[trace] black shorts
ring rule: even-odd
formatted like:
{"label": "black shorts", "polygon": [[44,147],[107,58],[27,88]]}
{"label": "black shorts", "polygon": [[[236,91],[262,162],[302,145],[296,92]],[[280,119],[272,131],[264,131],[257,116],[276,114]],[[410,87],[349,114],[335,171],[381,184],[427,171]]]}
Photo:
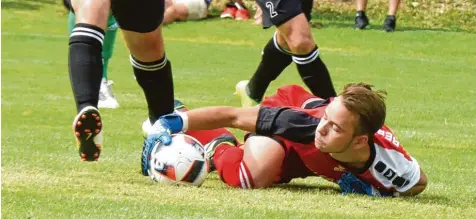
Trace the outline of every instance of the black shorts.
{"label": "black shorts", "polygon": [[71,0],[63,0],[63,4],[65,8],[69,11],[72,11],[73,10],[71,4]]}
{"label": "black shorts", "polygon": [[142,33],[152,32],[162,23],[165,7],[165,0],[111,0],[111,9],[114,16],[120,28],[125,30]]}
{"label": "black shorts", "polygon": [[272,26],[279,26],[284,23],[298,15],[304,13],[309,21],[311,17],[311,13],[313,5],[313,0],[255,0],[263,12],[262,16],[263,22],[263,28],[268,28]]}

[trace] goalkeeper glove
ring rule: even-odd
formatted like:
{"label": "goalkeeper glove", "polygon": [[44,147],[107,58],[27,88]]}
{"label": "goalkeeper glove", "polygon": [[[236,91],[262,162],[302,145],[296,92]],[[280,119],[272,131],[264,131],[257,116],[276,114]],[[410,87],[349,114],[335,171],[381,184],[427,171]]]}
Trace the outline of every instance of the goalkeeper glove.
{"label": "goalkeeper glove", "polygon": [[365,182],[361,180],[353,174],[349,172],[345,172],[338,181],[337,184],[340,186],[342,195],[343,194],[364,194],[364,195],[380,197],[396,196],[397,195],[391,192],[381,191],[380,191],[370,184]]}
{"label": "goalkeeper glove", "polygon": [[150,167],[150,157],[155,145],[161,143],[166,146],[171,144],[172,140],[171,134],[181,132],[184,126],[184,121],[180,115],[172,113],[160,117],[153,125],[146,136],[144,141],[141,159],[141,172],[144,176],[148,176],[148,170]]}

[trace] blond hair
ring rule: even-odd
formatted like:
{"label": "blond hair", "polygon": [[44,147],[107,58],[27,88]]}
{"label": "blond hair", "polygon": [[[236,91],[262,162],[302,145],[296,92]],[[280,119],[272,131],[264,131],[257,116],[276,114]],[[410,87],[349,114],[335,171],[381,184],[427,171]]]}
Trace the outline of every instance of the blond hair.
{"label": "blond hair", "polygon": [[344,86],[344,90],[339,94],[344,105],[348,110],[359,115],[359,121],[355,128],[354,136],[366,134],[370,137],[382,127],[385,121],[386,115],[385,95],[388,94],[383,90],[372,90],[372,85],[364,83],[349,83]]}

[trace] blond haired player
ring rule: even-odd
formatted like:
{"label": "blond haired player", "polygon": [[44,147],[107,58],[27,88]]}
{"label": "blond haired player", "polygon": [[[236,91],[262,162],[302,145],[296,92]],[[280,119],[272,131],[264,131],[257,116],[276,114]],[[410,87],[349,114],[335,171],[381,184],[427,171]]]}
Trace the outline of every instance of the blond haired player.
{"label": "blond haired player", "polygon": [[276,94],[265,99],[260,106],[243,108],[227,107],[208,107],[191,110],[180,114],[171,114],[163,116],[154,124],[145,142],[145,150],[152,148],[158,140],[167,145],[171,140],[170,134],[188,130],[204,130],[225,127],[237,128],[249,132],[243,145],[236,145],[233,139],[225,137],[218,138],[205,146],[210,165],[216,170],[222,181],[233,187],[244,188],[263,188],[278,183],[287,183],[293,179],[314,176],[322,177],[339,185],[343,193],[355,193],[376,196],[410,196],[419,194],[426,188],[427,180],[417,161],[407,153],[392,131],[384,123],[386,115],[386,106],[384,102],[384,92],[372,90],[368,84],[359,83],[346,85],[343,91],[338,96],[325,99],[314,96],[298,86],[287,86],[280,88]]}

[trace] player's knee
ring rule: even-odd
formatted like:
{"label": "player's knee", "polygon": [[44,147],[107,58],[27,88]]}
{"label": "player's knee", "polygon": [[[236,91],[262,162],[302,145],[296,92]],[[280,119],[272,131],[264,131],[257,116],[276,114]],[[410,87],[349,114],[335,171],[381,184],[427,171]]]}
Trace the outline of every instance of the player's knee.
{"label": "player's knee", "polygon": [[97,11],[95,12],[101,11],[105,11],[109,12],[110,8],[110,0],[71,0],[70,2],[72,7],[76,10],[83,9],[87,9],[90,11]]}
{"label": "player's knee", "polygon": [[139,60],[145,62],[155,61],[163,58],[164,56],[163,40],[162,35],[160,29],[155,30],[155,31],[147,33],[139,33],[128,31],[123,31],[129,49],[132,55]]}
{"label": "player's knee", "polygon": [[253,188],[262,188],[267,187],[273,184],[278,177],[281,170],[281,166],[284,159],[285,153],[283,149],[281,144],[275,140],[271,138],[263,136],[252,136],[246,141],[244,148],[244,154],[243,161],[247,164],[251,177],[253,180]]}
{"label": "player's knee", "polygon": [[295,54],[306,54],[310,52],[314,49],[315,45],[313,38],[312,40],[312,35],[311,37],[307,36],[299,35],[298,36],[294,36],[290,38],[289,38],[288,42],[287,42],[289,46],[291,51]]}
{"label": "player's knee", "polygon": [[107,22],[109,15],[110,9],[111,3],[110,5],[110,0],[72,0],[71,5],[75,11],[76,19],[76,23],[84,23],[98,26],[105,30]]}

